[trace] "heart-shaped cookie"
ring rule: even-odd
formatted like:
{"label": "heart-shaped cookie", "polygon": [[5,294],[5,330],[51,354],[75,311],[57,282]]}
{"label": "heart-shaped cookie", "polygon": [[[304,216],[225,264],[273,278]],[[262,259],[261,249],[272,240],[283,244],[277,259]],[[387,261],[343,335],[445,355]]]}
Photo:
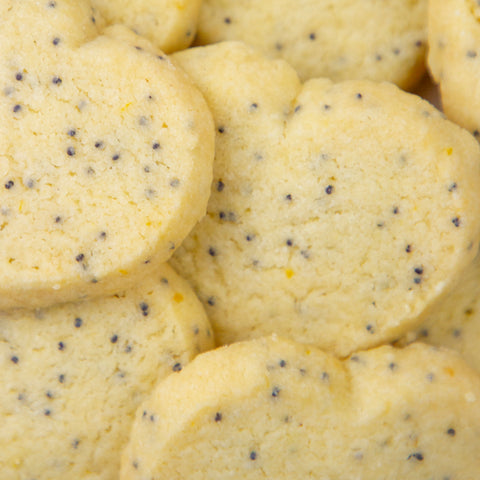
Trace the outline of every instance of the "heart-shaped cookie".
{"label": "heart-shaped cookie", "polygon": [[205,211],[211,180],[211,164],[213,160],[213,129],[210,113],[199,91],[162,55],[156,55],[145,41],[120,26],[98,37],[89,2],[68,0],[8,2],[2,3],[0,21],[0,82],[3,94],[1,98],[0,168],[0,309],[22,306],[36,307],[83,297],[111,293],[133,284],[168,258]]}
{"label": "heart-shaped cookie", "polygon": [[165,264],[156,273],[131,290],[105,298],[24,313],[0,314],[0,467],[2,480],[35,479],[40,480],[81,479],[114,480],[118,478],[121,449],[127,442],[135,410],[159,380],[174,372],[178,372],[198,353],[213,347],[213,339],[204,310],[188,285]]}
{"label": "heart-shaped cookie", "polygon": [[174,267],[191,281],[207,309],[221,344],[273,333],[315,345],[342,355],[394,339],[420,323],[427,310],[446,291],[473,258],[478,245],[480,221],[480,149],[472,136],[447,120],[428,103],[391,85],[357,81],[334,84],[323,78],[301,84],[293,70],[283,61],[270,61],[240,43],[227,43],[179,52],[172,57],[192,76],[210,105],[217,127],[214,181],[207,215],[195,228],[172,259]]}
{"label": "heart-shaped cookie", "polygon": [[456,354],[420,344],[404,350],[384,347],[357,354],[342,362],[316,349],[275,338],[239,343],[200,355],[179,374],[166,378],[138,409],[129,443],[122,457],[121,480],[153,479],[183,480],[258,479],[299,480],[308,478],[321,480],[348,479],[418,480],[423,479],[474,479],[480,470],[480,379]]}

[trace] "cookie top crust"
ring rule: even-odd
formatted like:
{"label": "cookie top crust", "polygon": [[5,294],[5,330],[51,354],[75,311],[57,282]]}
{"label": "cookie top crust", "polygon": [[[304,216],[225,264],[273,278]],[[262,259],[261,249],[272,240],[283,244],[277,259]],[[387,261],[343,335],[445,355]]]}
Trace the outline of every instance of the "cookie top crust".
{"label": "cookie top crust", "polygon": [[0,135],[0,309],[22,306],[39,307],[89,296],[111,293],[134,283],[152,268],[166,260],[205,212],[211,180],[214,132],[210,113],[201,95],[186,77],[144,40],[120,26],[113,27],[100,37],[96,30],[96,20],[88,3],[67,0],[4,2],[0,23],[0,72],[2,125]]}
{"label": "cookie top crust", "polygon": [[445,299],[434,306],[429,315],[418,329],[407,334],[398,344],[403,346],[416,340],[437,346],[450,348],[460,353],[470,366],[480,373],[480,352],[478,348],[480,340],[480,257],[479,255],[462,276],[460,281]]}
{"label": "cookie top crust", "polygon": [[427,0],[389,0],[385,1],[367,0],[359,1],[341,0],[275,0],[258,2],[253,0],[204,0],[201,8],[196,43],[202,45],[228,40],[243,41],[257,48],[270,57],[285,59],[295,68],[303,80],[319,77],[327,77],[335,81],[358,79],[368,79],[378,81],[390,81],[404,88],[410,88],[420,79],[425,70]]}
{"label": "cookie top crust", "polygon": [[134,288],[105,298],[43,309],[28,313],[24,311],[0,315],[0,425],[0,463],[4,480],[24,478],[41,480],[80,479],[112,480],[118,477],[121,450],[127,442],[135,410],[160,379],[179,371],[197,354],[213,347],[213,336],[203,308],[189,286],[167,264]]}
{"label": "cookie top crust", "polygon": [[[276,478],[280,479],[381,478],[387,480],[429,478],[473,478],[480,467],[478,452],[480,437],[480,382],[478,376],[454,353],[418,344],[402,351],[387,346],[359,353],[342,362],[316,349],[277,338],[269,338],[239,343],[197,356],[180,374],[165,379],[138,409],[129,443],[122,457],[121,480],[196,478],[214,480],[225,478],[240,479]],[[158,419],[155,423],[145,420],[143,412]],[[196,393],[194,401],[187,394],[193,389]]]}
{"label": "cookie top crust", "polygon": [[475,256],[479,234],[480,150],[472,136],[447,120],[432,105],[387,83],[356,81],[334,84],[325,79],[314,79],[302,85],[291,68],[285,62],[268,60],[240,43],[224,43],[177,53],[173,59],[189,73],[204,94],[213,113],[217,129],[214,178],[207,216],[198,224],[172,259],[174,267],[190,280],[207,309],[221,344],[273,333],[320,346],[341,356],[394,339],[420,323],[431,304],[438,300]]}
{"label": "cookie top crust", "polygon": [[137,33],[147,38],[158,48],[168,54],[188,47],[195,37],[199,13],[202,0],[91,0],[92,5],[101,15],[105,24],[109,25],[116,24],[126,25]]}
{"label": "cookie top crust", "polygon": [[480,56],[480,4],[475,0],[430,0],[428,14],[428,39],[429,45],[428,64],[435,81],[439,84],[441,94],[443,109],[448,117],[474,134],[475,138],[480,139],[480,99],[479,88],[480,68],[478,60]]}

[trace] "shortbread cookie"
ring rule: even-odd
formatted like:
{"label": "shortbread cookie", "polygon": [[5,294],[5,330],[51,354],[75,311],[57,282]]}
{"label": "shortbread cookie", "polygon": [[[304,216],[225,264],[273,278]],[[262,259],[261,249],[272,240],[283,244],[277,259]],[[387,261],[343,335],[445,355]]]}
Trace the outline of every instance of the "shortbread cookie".
{"label": "shortbread cookie", "polygon": [[186,48],[192,43],[196,30],[201,1],[202,0],[92,0],[92,4],[101,15],[107,24],[123,24],[131,28],[137,33],[146,37],[158,48],[168,53]]}
{"label": "shortbread cookie", "polygon": [[87,296],[108,294],[133,284],[168,258],[205,211],[211,182],[214,133],[209,111],[201,95],[182,72],[178,71],[163,55],[157,56],[147,42],[120,26],[109,31],[107,36],[96,37],[95,19],[87,2],[74,0],[37,1],[27,0],[20,2],[9,0],[0,5],[0,81],[2,86],[0,148],[0,309],[22,306],[37,307]]}
{"label": "shortbread cookie", "polygon": [[480,3],[475,0],[430,0],[429,6],[428,25],[429,48],[428,63],[434,78],[439,84],[442,100],[443,108],[448,117],[469,130],[478,138],[480,134],[480,66],[479,62],[480,54]]}
{"label": "shortbread cookie", "polygon": [[311,80],[302,87],[293,70],[283,61],[268,61],[240,43],[226,43],[179,52],[172,57],[192,76],[210,104],[217,127],[216,155],[213,186],[207,215],[195,228],[172,259],[174,267],[191,282],[206,307],[221,344],[273,333],[316,345],[340,355],[395,339],[420,323],[427,308],[440,297],[474,257],[478,243],[480,215],[480,149],[471,135],[444,119],[430,104],[389,84],[356,81],[334,84],[327,80]]}
{"label": "shortbread cookie", "polygon": [[252,0],[203,0],[198,27],[198,43],[203,45],[225,40],[241,40],[258,48],[272,58],[283,58],[296,68],[302,79],[328,77],[335,81],[355,79],[365,79],[394,82],[403,88],[409,88],[419,80],[425,69],[424,64],[426,37],[427,0],[388,0],[384,1],[370,0],[355,1],[349,0],[272,0],[259,2]]}
{"label": "shortbread cookie", "polygon": [[0,316],[0,467],[2,480],[34,479],[39,480],[73,479],[117,480],[121,448],[126,444],[135,410],[157,382],[171,373],[180,371],[196,354],[213,347],[213,338],[203,308],[187,284],[167,266],[162,266],[156,275],[130,291],[103,299],[40,310],[35,313],[4,314]]}
{"label": "shortbread cookie", "polygon": [[480,470],[480,379],[455,353],[417,344],[403,351],[384,346],[341,362],[318,350],[273,338],[241,343],[200,355],[179,374],[165,379],[138,409],[129,443],[122,457],[121,480],[258,479],[297,480],[310,479],[380,479],[384,480],[453,479],[474,479]]}
{"label": "shortbread cookie", "polygon": [[445,300],[436,305],[422,326],[417,330],[408,334],[401,340],[401,344],[410,343],[416,340],[439,346],[444,346],[458,351],[468,363],[480,373],[480,257],[478,257],[464,274],[460,282]]}

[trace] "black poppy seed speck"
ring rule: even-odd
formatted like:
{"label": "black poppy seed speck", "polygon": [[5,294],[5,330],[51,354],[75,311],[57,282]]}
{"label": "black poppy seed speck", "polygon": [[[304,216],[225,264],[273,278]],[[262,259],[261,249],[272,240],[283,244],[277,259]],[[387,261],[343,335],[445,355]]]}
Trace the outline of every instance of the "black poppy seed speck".
{"label": "black poppy seed speck", "polygon": [[280,395],[281,389],[277,386],[276,386],[272,389],[271,396],[275,398],[276,398]]}
{"label": "black poppy seed speck", "polygon": [[209,297],[207,300],[208,305],[213,306],[215,305],[215,301],[214,297]]}

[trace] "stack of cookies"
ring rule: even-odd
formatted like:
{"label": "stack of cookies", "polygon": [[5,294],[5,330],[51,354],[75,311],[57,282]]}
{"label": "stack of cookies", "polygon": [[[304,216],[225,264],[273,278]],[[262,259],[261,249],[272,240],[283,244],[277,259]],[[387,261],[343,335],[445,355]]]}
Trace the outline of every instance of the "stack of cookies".
{"label": "stack of cookies", "polygon": [[[247,0],[2,0],[0,7],[0,69],[3,127],[0,133],[0,467],[2,480],[210,480],[223,479],[474,480],[480,471],[480,357],[475,347],[480,337],[480,153],[475,108],[480,51],[479,6],[466,0],[308,1],[255,2]],[[445,114],[412,92],[425,72],[427,48],[429,67],[440,87]]]}

